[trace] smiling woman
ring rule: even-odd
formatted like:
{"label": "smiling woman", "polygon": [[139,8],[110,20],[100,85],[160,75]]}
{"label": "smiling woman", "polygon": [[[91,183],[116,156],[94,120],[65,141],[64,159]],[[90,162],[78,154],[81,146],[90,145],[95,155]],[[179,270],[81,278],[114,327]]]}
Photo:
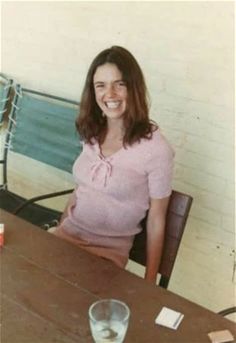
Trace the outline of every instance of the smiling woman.
{"label": "smiling woman", "polygon": [[[86,80],[81,100],[80,115],[77,121],[77,127],[82,136],[91,143],[93,138],[97,138],[101,144],[109,131],[108,127],[111,123],[104,114],[108,111],[108,107],[115,106],[114,100],[119,100],[122,114],[122,132],[115,132],[119,135],[122,135],[123,144],[131,144],[139,141],[141,137],[148,138],[151,133],[158,126],[150,121],[146,86],[142,70],[133,55],[127,50],[121,47],[115,46],[105,50],[96,56],[89,69]],[[113,103],[109,102],[106,100],[113,100]],[[116,123],[115,128],[118,128]]]}
{"label": "smiling woman", "polygon": [[83,151],[74,164],[73,171],[76,187],[62,217],[60,224],[54,232],[58,236],[78,245],[90,252],[105,258],[109,259],[122,268],[126,265],[135,235],[141,231],[141,222],[148,210],[147,241],[147,264],[145,278],[155,283],[160,262],[163,244],[166,212],[171,192],[171,187],[173,163],[173,151],[156,124],[149,119],[145,81],[140,67],[130,52],[121,47],[114,46],[101,52],[94,60],[89,69],[81,101],[80,114],[76,122],[77,128],[84,142]]}

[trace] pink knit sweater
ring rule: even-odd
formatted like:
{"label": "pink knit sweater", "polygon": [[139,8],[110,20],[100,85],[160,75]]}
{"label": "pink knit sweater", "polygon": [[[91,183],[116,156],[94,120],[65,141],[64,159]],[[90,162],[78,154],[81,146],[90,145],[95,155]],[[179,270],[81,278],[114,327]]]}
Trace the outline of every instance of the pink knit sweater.
{"label": "pink knit sweater", "polygon": [[75,193],[75,201],[69,210],[69,215],[64,220],[60,227],[56,231],[57,235],[83,247],[87,247],[87,250],[112,260],[120,266],[125,266],[134,237],[141,229],[139,224],[149,207],[150,198],[159,199],[169,196],[171,192],[171,186],[174,152],[162,134],[158,130],[154,132],[151,140],[143,139],[138,143],[121,149],[109,157],[103,157],[98,144],[84,144],[83,151],[76,161],[73,167],[73,173],[75,181],[78,186]]}

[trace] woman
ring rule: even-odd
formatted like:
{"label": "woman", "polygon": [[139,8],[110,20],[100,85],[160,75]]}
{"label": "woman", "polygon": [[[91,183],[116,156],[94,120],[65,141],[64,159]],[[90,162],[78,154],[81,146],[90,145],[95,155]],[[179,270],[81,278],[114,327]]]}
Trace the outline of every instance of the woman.
{"label": "woman", "polygon": [[160,262],[163,244],[166,212],[171,191],[171,184],[173,161],[173,151],[161,133],[157,125],[149,119],[146,89],[144,78],[141,70],[136,60],[125,48],[114,46],[101,52],[94,60],[89,69],[84,88],[81,101],[80,114],[76,122],[77,129],[84,142],[83,151],[76,161],[73,167],[73,174],[77,185],[69,201],[55,234],[80,246],[88,251],[100,256],[111,260],[120,267],[125,267],[133,241],[135,235],[141,231],[140,222],[148,209],[147,232],[147,260],[145,278],[150,281],[155,282]]}

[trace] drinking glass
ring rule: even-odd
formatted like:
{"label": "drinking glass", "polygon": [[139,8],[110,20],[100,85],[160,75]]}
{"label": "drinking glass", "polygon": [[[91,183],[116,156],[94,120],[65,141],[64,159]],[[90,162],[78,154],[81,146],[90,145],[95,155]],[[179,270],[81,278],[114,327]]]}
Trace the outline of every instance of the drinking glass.
{"label": "drinking glass", "polygon": [[93,338],[96,343],[123,343],[125,335],[127,331],[129,320],[130,315],[130,311],[128,307],[125,303],[115,299],[103,299],[105,300],[100,300],[92,304],[89,309],[89,318],[90,326]]}

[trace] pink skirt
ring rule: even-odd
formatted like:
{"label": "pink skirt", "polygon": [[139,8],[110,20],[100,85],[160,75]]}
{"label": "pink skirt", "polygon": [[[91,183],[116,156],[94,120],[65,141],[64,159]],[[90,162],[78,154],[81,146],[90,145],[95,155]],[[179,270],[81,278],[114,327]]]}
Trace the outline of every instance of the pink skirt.
{"label": "pink skirt", "polygon": [[73,237],[67,234],[63,229],[64,228],[60,226],[55,228],[55,230],[51,230],[51,233],[55,234],[56,236],[66,240],[71,243],[80,247],[88,252],[100,257],[110,260],[119,267],[124,269],[128,261],[128,257],[120,254],[114,249],[109,247],[103,247],[94,245],[96,244],[91,244],[89,241],[83,240],[77,237]]}

